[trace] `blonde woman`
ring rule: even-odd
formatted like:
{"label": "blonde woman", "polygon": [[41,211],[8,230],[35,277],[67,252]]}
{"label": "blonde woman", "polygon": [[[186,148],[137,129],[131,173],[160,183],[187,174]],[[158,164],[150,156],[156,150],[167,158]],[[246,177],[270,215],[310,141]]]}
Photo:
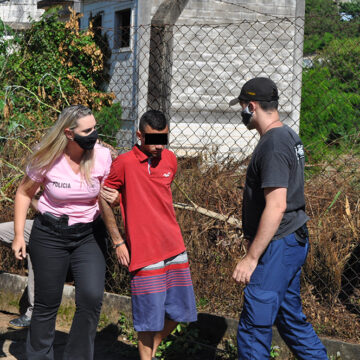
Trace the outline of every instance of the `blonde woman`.
{"label": "blonde woman", "polygon": [[40,143],[31,157],[26,170],[27,174],[17,190],[15,201],[15,236],[12,246],[16,259],[26,258],[26,247],[24,239],[24,226],[31,199],[42,184],[44,191],[38,202],[38,215],[35,220],[30,237],[29,246],[35,277],[35,303],[27,340],[26,351],[28,360],[54,360],[53,347],[56,317],[68,268],[70,266],[75,281],[76,295],[76,310],[68,340],[64,352],[64,359],[85,360],[93,359],[94,349],[94,341],[103,297],[105,270],[105,228],[100,216],[98,197],[101,184],[109,172],[111,161],[110,150],[96,143],[98,136],[95,126],[96,122],[91,110],[81,105],[74,105],[64,109],[56,122]]}

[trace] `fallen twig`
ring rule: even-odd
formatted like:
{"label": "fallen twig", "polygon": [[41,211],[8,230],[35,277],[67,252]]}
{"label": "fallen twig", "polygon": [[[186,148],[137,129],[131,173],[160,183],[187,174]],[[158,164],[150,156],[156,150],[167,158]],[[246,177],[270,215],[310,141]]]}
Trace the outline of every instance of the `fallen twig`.
{"label": "fallen twig", "polygon": [[201,207],[197,205],[192,202],[193,205],[189,205],[181,203],[173,203],[174,207],[187,210],[194,211],[199,213],[216,219],[222,221],[226,222],[229,224],[240,228],[241,226],[241,221],[233,216],[229,216],[221,214],[215,212]]}

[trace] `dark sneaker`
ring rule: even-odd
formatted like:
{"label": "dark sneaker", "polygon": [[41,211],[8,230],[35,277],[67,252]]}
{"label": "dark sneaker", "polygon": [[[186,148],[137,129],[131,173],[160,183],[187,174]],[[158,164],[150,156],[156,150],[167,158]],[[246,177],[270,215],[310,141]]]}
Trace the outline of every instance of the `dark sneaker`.
{"label": "dark sneaker", "polygon": [[31,318],[25,315],[23,315],[18,318],[12,319],[13,320],[9,321],[9,325],[15,328],[21,329],[29,327],[31,319]]}

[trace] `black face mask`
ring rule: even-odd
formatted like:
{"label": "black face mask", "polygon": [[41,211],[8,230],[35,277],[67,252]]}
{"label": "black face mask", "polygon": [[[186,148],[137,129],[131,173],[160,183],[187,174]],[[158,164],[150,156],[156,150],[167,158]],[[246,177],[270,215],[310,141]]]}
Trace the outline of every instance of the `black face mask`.
{"label": "black face mask", "polygon": [[98,134],[96,130],[95,129],[92,133],[86,136],[82,136],[77,134],[74,135],[74,140],[82,149],[87,150],[91,150],[93,149],[98,138]]}
{"label": "black face mask", "polygon": [[243,123],[245,126],[248,126],[253,115],[253,112],[250,111],[248,106],[243,110],[242,110],[241,114]]}

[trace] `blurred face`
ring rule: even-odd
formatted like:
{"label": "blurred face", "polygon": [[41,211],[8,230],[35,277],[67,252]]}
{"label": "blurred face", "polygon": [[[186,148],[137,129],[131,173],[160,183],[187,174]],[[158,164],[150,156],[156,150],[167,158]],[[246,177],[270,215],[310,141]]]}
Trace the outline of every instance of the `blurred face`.
{"label": "blurred face", "polygon": [[146,134],[167,134],[168,136],[169,130],[167,125],[164,130],[156,130],[152,128],[148,125],[146,125],[143,132],[138,131],[136,132],[137,136],[140,141],[140,149],[145,153],[150,156],[155,157],[161,157],[161,153],[165,147],[167,145],[163,145],[157,144],[147,145],[145,144],[145,140]]}

